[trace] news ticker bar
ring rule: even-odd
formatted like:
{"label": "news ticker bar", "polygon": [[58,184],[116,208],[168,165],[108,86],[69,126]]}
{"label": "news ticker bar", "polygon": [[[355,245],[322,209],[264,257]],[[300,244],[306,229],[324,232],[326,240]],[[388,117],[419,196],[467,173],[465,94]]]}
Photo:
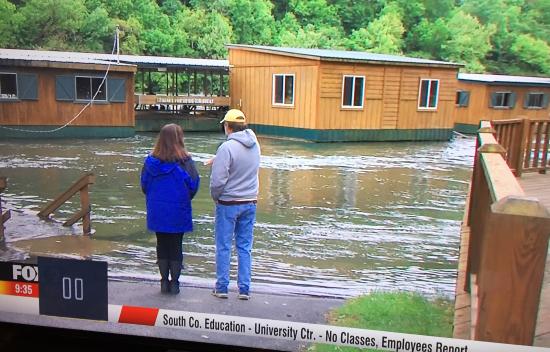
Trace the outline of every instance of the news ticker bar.
{"label": "news ticker bar", "polygon": [[[156,308],[108,304],[108,321],[115,323],[201,331],[219,333],[225,333],[262,338],[274,338],[311,343],[319,343],[362,348],[367,348],[398,352],[494,352],[498,351],[517,352],[550,352],[549,348],[505,344],[408,334],[316,324],[206,313],[160,309]],[[39,298],[2,294],[0,298],[0,311],[39,315]]]}

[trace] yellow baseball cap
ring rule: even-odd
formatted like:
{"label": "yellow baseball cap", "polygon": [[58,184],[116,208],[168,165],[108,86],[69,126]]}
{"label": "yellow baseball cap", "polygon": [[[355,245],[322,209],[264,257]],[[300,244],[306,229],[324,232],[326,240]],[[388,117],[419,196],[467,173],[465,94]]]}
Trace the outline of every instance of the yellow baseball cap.
{"label": "yellow baseball cap", "polygon": [[226,122],[230,122],[245,123],[246,122],[244,113],[241,110],[237,109],[231,109],[225,114],[224,118],[220,123]]}

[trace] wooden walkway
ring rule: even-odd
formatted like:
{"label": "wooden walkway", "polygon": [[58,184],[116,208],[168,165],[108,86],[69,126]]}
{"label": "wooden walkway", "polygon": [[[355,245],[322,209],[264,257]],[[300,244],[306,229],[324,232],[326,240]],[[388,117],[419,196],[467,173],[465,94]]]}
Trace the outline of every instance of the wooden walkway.
{"label": "wooden walkway", "polygon": [[[455,301],[455,309],[453,337],[461,339],[470,339],[472,329],[476,322],[471,322],[470,293],[464,291],[466,263],[467,260],[470,231],[469,227],[465,225],[467,221],[466,213],[461,230],[461,240]],[[545,347],[550,347],[550,250],[549,250],[541,295],[535,335],[534,346]],[[550,210],[550,174],[527,173],[522,175],[518,180],[527,197],[536,197]]]}
{"label": "wooden walkway", "polygon": [[[550,254],[547,254],[547,260],[545,273],[541,295],[535,335],[535,346],[546,347],[550,347]],[[550,174],[526,173],[521,176],[518,180],[526,195],[537,198],[550,210]]]}

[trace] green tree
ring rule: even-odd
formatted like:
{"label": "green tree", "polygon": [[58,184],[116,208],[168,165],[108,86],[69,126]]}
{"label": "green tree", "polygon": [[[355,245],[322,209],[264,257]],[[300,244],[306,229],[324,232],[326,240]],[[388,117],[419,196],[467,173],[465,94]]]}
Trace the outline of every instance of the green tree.
{"label": "green tree", "polygon": [[402,51],[404,27],[401,20],[400,12],[395,4],[390,4],[385,7],[380,17],[372,21],[366,28],[362,28],[353,32],[346,46],[353,50],[365,51],[389,54],[400,54]]}
{"label": "green tree", "polygon": [[30,0],[19,9],[21,18],[21,22],[17,29],[18,45],[25,48],[59,49],[68,50],[82,46],[82,39],[78,34],[81,27],[87,14],[87,10],[82,0]]}
{"label": "green tree", "polygon": [[16,46],[16,29],[18,24],[19,16],[16,16],[16,8],[13,4],[6,0],[0,0],[0,47],[7,48]]}
{"label": "green tree", "polygon": [[441,46],[441,58],[452,61],[465,63],[465,69],[470,72],[484,72],[485,68],[484,65],[485,57],[492,48],[490,40],[495,30],[495,26],[491,24],[487,26],[481,25],[478,20],[474,17],[461,11],[456,11],[446,23],[449,35],[447,39]]}
{"label": "green tree", "polygon": [[384,0],[378,0],[355,1],[345,0],[329,0],[330,4],[335,7],[337,14],[340,19],[344,30],[346,34],[351,34],[355,29],[366,28],[369,23],[380,13],[384,5]]}
{"label": "green tree", "polygon": [[290,11],[294,13],[300,24],[304,27],[311,24],[318,28],[327,27],[340,27],[341,25],[336,8],[333,6],[328,4],[326,0],[311,0],[307,1],[297,0],[290,0],[289,5]]}
{"label": "green tree", "polygon": [[289,1],[287,0],[276,0],[278,1],[273,1],[274,8],[273,9],[273,13],[274,17],[276,20],[280,20],[284,18],[289,12]]}
{"label": "green tree", "polygon": [[432,22],[424,18],[409,34],[407,38],[409,53],[415,56],[438,59],[442,59],[441,54],[441,46],[449,39],[450,35],[449,29],[444,19],[439,18]]}
{"label": "green tree", "polygon": [[103,6],[108,12],[111,18],[115,18],[123,20],[129,20],[130,16],[132,16],[134,11],[132,10],[134,9],[133,0],[119,0],[115,1],[107,0],[100,0],[103,2]]}
{"label": "green tree", "polygon": [[233,0],[191,0],[190,3],[192,8],[206,10],[206,12],[211,11],[215,11],[220,13],[229,18],[229,11],[232,6]]}
{"label": "green tree", "polygon": [[272,15],[273,4],[267,0],[233,0],[229,9],[229,14],[236,43],[249,44],[272,44],[275,30],[275,21]]}
{"label": "green tree", "polygon": [[195,57],[206,58],[225,58],[227,55],[227,50],[224,45],[231,42],[232,35],[232,28],[227,18],[217,12],[207,12],[203,9],[198,8],[194,10],[185,8],[178,13],[175,22],[175,27],[181,35],[185,35],[190,47],[193,51]]}
{"label": "green tree", "polygon": [[495,32],[492,38],[492,49],[488,55],[487,66],[490,71],[506,73],[515,64],[517,64],[517,57],[511,50],[512,45],[515,43],[517,36],[521,34],[522,8],[523,0],[466,0],[462,6],[462,10],[478,18],[483,25],[493,24],[495,27]]}
{"label": "green tree", "polygon": [[133,4],[132,15],[133,17],[137,18],[143,27],[140,40],[143,40],[144,53],[151,55],[172,55],[175,41],[169,17],[163,13],[157,3],[153,0],[134,0]]}
{"label": "green tree", "polygon": [[114,41],[115,27],[113,20],[109,16],[106,10],[102,7],[97,7],[89,13],[83,21],[79,33],[82,38],[82,49],[88,51],[97,52],[108,51],[112,51]]}
{"label": "green tree", "polygon": [[522,71],[528,71],[536,74],[537,73],[550,74],[550,47],[547,42],[533,37],[527,34],[522,34],[516,38],[516,40],[511,48],[511,52],[515,54],[527,68]]}
{"label": "green tree", "polygon": [[548,43],[550,36],[550,1],[546,0],[541,0],[537,1],[527,1],[522,8],[522,17],[520,23],[522,33],[529,34],[536,38],[541,39]]}
{"label": "green tree", "polygon": [[317,28],[311,24],[307,24],[304,29],[300,27],[297,31],[286,31],[281,33],[278,38],[278,45],[289,47],[314,48],[337,49],[344,48],[341,44],[343,42],[341,29],[334,27],[327,27]]}
{"label": "green tree", "polygon": [[428,0],[392,0],[387,2],[386,6],[391,5],[385,12],[392,11],[400,13],[402,23],[406,31],[409,31],[415,27],[420,21],[426,17],[426,9],[424,3]]}
{"label": "green tree", "polygon": [[424,16],[429,20],[434,20],[440,18],[448,18],[452,16],[453,11],[457,8],[455,0],[423,0],[424,10]]}
{"label": "green tree", "polygon": [[165,15],[172,16],[183,9],[183,5],[181,1],[179,0],[162,0],[160,8],[161,10]]}
{"label": "green tree", "polygon": [[122,54],[128,54],[139,55],[144,53],[144,42],[140,39],[143,27],[139,20],[131,16],[128,20],[116,20],[116,24],[120,25],[119,26],[120,32],[120,50]]}

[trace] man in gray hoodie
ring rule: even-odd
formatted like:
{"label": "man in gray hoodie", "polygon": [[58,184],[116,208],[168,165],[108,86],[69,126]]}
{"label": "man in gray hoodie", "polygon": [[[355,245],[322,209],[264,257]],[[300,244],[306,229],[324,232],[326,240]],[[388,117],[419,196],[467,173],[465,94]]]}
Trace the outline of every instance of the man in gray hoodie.
{"label": "man in gray hoodie", "polygon": [[220,298],[227,298],[229,281],[231,251],[233,238],[235,238],[238,258],[238,277],[239,299],[248,300],[250,296],[251,268],[251,252],[253,241],[253,229],[255,222],[258,191],[258,176],[260,157],[260,147],[254,132],[247,127],[244,113],[237,109],[230,109],[222,121],[227,139],[218,149],[212,163],[212,170],[210,182],[210,189],[211,195],[216,204],[215,234],[216,246],[216,271],[217,279],[213,295]]}

